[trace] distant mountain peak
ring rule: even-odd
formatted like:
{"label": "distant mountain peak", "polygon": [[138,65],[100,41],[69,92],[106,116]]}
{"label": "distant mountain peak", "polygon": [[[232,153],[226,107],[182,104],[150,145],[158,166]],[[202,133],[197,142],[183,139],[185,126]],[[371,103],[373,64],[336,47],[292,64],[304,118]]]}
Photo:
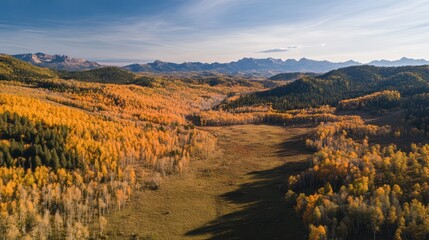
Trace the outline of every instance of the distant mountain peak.
{"label": "distant mountain peak", "polygon": [[406,66],[412,66],[429,65],[429,61],[428,61],[424,59],[415,59],[404,57],[400,58],[402,59],[390,61],[391,60],[383,60],[385,59],[380,60],[376,60],[369,63],[368,64],[368,65],[381,66],[391,67]]}
{"label": "distant mountain peak", "polygon": [[74,58],[64,55],[51,55],[40,52],[35,53],[29,53],[13,55],[14,57],[32,64],[37,66],[50,68],[58,70],[64,70],[73,71],[93,69],[101,67],[101,65],[95,62],[92,62],[85,59],[78,58]]}
{"label": "distant mountain peak", "polygon": [[358,62],[353,60],[349,60],[344,63],[351,64],[361,64]]}

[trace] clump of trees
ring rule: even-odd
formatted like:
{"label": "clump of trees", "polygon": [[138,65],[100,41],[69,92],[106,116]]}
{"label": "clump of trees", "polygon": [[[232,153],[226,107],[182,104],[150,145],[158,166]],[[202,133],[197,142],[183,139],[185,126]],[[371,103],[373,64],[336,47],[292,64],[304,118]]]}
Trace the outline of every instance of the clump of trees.
{"label": "clump of trees", "polygon": [[283,112],[274,111],[270,108],[262,107],[245,107],[236,109],[229,111],[220,110],[218,111],[203,111],[190,117],[196,125],[207,126],[238,125],[245,124],[265,124],[284,125],[288,124],[311,123],[332,122],[339,121],[343,119],[356,118],[353,116],[339,116],[334,114],[336,108],[328,106],[323,106],[318,108],[312,108],[291,110]]}
{"label": "clump of trees", "polygon": [[[309,239],[336,239],[377,238],[381,237],[391,239],[427,239],[429,235],[429,183],[429,162],[427,156],[429,152],[429,145],[418,146],[413,143],[411,152],[404,152],[391,145],[384,147],[369,144],[368,137],[375,136],[388,136],[392,134],[388,127],[383,127],[367,125],[362,121],[345,121],[333,123],[321,124],[314,135],[307,142],[310,147],[317,149],[309,163],[309,168],[297,175],[289,177],[289,191],[286,195],[288,199],[296,204],[296,210],[301,216],[309,231]],[[312,193],[304,195],[303,191]],[[361,140],[355,140],[359,135]]]}
{"label": "clump of trees", "polygon": [[25,169],[34,169],[40,166],[48,166],[56,170],[60,168],[73,169],[79,167],[79,157],[76,149],[66,149],[66,140],[70,130],[64,126],[55,126],[51,127],[40,121],[35,123],[31,122],[27,117],[22,117],[15,113],[5,112],[0,115],[0,166],[7,167],[21,167]]}
{"label": "clump of trees", "polygon": [[376,92],[371,94],[356,98],[344,100],[340,101],[337,107],[337,109],[341,111],[348,110],[361,110],[370,112],[375,113],[381,113],[389,110],[393,108],[399,107],[401,98],[399,91],[386,90],[381,92]]}
{"label": "clump of trees", "polygon": [[231,125],[254,124],[258,124],[263,123],[265,113],[234,113],[223,111],[204,111],[192,117],[194,124],[202,126],[218,126]]}
{"label": "clump of trees", "polygon": [[406,115],[406,119],[413,125],[424,132],[426,135],[429,131],[429,93],[424,93],[426,94],[421,94],[413,96],[406,100],[404,106]]}
{"label": "clump of trees", "polygon": [[293,72],[289,73],[283,73],[277,74],[269,78],[270,80],[277,81],[292,81],[308,76],[314,77],[318,75],[317,73],[307,72]]}

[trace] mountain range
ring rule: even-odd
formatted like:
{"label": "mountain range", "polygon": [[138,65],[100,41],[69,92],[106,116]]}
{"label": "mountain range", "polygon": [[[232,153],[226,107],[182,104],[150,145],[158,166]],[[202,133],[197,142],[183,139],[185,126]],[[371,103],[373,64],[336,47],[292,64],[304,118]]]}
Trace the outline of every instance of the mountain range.
{"label": "mountain range", "polygon": [[41,67],[45,67],[57,70],[76,71],[84,70],[88,70],[102,67],[101,65],[95,62],[89,61],[85,59],[77,58],[73,58],[68,56],[62,55],[51,55],[39,52],[37,53],[32,53],[12,55],[14,57],[37,66]]}
{"label": "mountain range", "polygon": [[428,65],[429,63],[429,61],[428,61],[424,59],[414,59],[402,57],[401,59],[392,61],[386,60],[379,60],[373,61],[367,64],[368,65],[390,67],[409,66],[415,66]]}
{"label": "mountain range", "polygon": [[[258,74],[264,76],[271,76],[278,73],[299,72],[306,72],[323,73],[340,68],[352,66],[366,65],[383,66],[387,67],[429,65],[429,61],[422,59],[417,59],[403,58],[394,61],[384,60],[378,60],[363,64],[352,60],[344,62],[340,62],[320,61],[303,58],[299,60],[291,59],[284,60],[271,58],[262,59],[248,58],[244,58],[237,61],[226,63],[206,63],[196,62],[174,63],[157,60],[151,63],[141,64],[132,64],[121,67],[132,72],[172,73],[185,72],[216,72],[228,74]],[[93,69],[103,67],[99,64],[85,59],[73,58],[62,55],[50,55],[42,53],[29,54],[22,54],[12,56],[37,66],[46,67],[58,70],[77,71]]]}
{"label": "mountain range", "polygon": [[353,61],[341,62],[337,63],[326,61],[319,61],[303,58],[299,60],[291,59],[285,60],[269,58],[264,59],[244,58],[237,61],[226,63],[213,63],[187,62],[179,64],[175,63],[164,62],[157,60],[152,63],[142,64],[133,64],[122,67],[133,72],[157,72],[162,73],[179,72],[202,71],[211,71],[229,74],[250,73],[265,73],[268,75],[284,72],[326,72],[331,70],[354,65],[360,65],[360,63]]}

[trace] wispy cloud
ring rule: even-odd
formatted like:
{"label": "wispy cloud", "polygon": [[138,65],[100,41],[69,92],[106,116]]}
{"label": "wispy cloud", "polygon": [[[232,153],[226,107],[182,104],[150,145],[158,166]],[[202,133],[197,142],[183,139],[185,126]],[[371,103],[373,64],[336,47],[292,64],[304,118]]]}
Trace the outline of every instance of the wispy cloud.
{"label": "wispy cloud", "polygon": [[[168,15],[164,12],[155,12],[149,15],[132,15],[125,18],[105,19],[92,18],[69,22],[61,22],[57,19],[51,19],[49,24],[26,26],[0,18],[0,52],[11,53],[32,52],[41,51],[53,54],[57,53],[80,57],[116,62],[141,61],[155,59],[178,62],[188,61],[223,62],[234,60],[244,57],[278,57],[299,58],[303,57],[341,61],[351,59],[365,61],[377,58],[395,59],[405,56],[416,58],[427,58],[429,54],[429,19],[426,14],[429,10],[428,0],[411,0],[406,3],[396,0],[375,1],[371,0],[354,1],[350,0],[327,0],[323,2],[312,0],[293,1],[286,0],[183,0],[175,2],[175,7],[168,8]],[[292,43],[300,44],[287,46]]]}
{"label": "wispy cloud", "polygon": [[287,52],[290,50],[286,48],[277,48],[275,49],[270,49],[257,52],[258,53],[276,53],[283,52]]}
{"label": "wispy cloud", "polygon": [[243,4],[251,4],[255,0],[190,0],[179,9],[179,13],[185,16],[190,16],[193,18],[202,18],[200,17],[206,18],[218,16],[224,14],[229,10],[235,7],[242,7]]}
{"label": "wispy cloud", "polygon": [[255,52],[258,53],[274,53],[287,52],[291,50],[291,49],[295,49],[299,48],[299,46],[293,45],[294,46],[290,46],[283,48],[279,48],[269,49],[261,51]]}

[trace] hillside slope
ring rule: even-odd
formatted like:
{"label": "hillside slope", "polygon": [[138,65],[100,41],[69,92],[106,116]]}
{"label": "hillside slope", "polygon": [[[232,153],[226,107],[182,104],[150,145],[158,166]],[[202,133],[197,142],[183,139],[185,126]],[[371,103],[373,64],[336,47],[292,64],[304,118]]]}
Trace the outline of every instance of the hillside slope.
{"label": "hillside slope", "polygon": [[318,75],[317,73],[307,72],[293,72],[289,73],[283,73],[277,74],[269,78],[270,80],[277,81],[291,81],[299,79],[305,77],[305,76],[314,77]]}
{"label": "hillside slope", "polygon": [[139,85],[141,84],[146,85],[150,85],[150,82],[154,81],[154,79],[149,77],[145,77],[139,76],[133,73],[117,67],[102,67],[104,68],[93,69],[93,70],[69,72],[63,71],[60,72],[60,77],[64,79],[72,79],[81,81],[86,82],[110,83],[119,84],[135,84]]}
{"label": "hillside slope", "polygon": [[349,98],[353,98],[379,91],[386,90],[397,90],[405,97],[420,93],[429,92],[429,66],[389,67],[359,66],[353,66],[332,71],[317,77],[304,77],[292,83],[265,91],[245,95],[238,99],[228,103],[223,106],[225,108],[234,108],[244,106],[266,104],[271,104],[276,109],[286,110],[290,109],[321,106],[327,104],[332,105],[336,105],[338,101]]}
{"label": "hillside slope", "polygon": [[48,79],[57,77],[57,73],[54,71],[46,68],[42,68],[34,66],[23,61],[17,59],[8,55],[0,54],[0,80],[7,80],[28,81],[40,79]]}

